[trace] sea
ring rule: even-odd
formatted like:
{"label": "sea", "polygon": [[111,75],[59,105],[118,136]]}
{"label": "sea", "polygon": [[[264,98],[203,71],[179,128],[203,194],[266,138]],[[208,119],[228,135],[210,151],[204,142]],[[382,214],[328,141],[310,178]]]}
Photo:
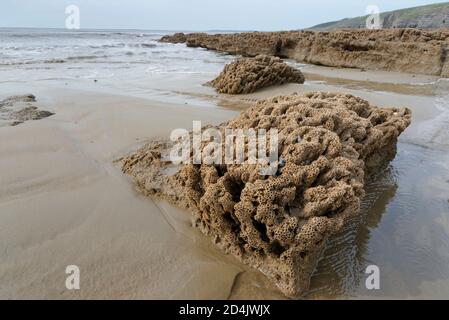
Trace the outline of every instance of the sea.
{"label": "sea", "polygon": [[[224,65],[233,60],[233,56],[201,49],[188,48],[183,44],[173,44],[157,42],[163,36],[174,31],[119,30],[80,30],[12,28],[0,28],[0,83],[19,83],[32,81],[39,83],[51,82],[87,90],[93,82],[97,83],[96,90],[156,99],[161,96],[166,100],[177,102],[178,96],[170,94],[175,90],[181,91],[188,86],[191,90],[193,77],[206,81],[211,79],[220,72]],[[210,106],[209,102],[199,99],[196,103]]]}

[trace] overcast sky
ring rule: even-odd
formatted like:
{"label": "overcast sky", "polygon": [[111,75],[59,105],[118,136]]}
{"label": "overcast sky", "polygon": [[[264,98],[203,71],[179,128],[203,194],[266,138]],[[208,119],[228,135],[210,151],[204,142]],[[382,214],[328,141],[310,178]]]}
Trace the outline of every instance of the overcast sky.
{"label": "overcast sky", "polygon": [[343,18],[364,15],[367,5],[376,5],[383,11],[447,1],[429,0],[312,0],[164,0],[0,0],[0,27],[41,27],[64,28],[66,18],[65,9],[67,5],[74,4],[80,7],[81,28],[141,29],[158,30],[283,30],[305,28],[320,23]]}

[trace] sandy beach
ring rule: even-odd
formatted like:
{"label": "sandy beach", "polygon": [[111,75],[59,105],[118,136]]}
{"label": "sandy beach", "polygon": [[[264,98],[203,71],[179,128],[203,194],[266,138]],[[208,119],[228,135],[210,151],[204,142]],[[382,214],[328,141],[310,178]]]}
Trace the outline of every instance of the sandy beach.
{"label": "sandy beach", "polygon": [[[2,164],[1,211],[1,225],[6,228],[1,232],[2,253],[1,272],[2,284],[0,294],[2,298],[185,298],[193,296],[197,298],[226,298],[229,294],[234,278],[240,270],[225,259],[189,227],[189,216],[165,205],[140,197],[133,189],[130,183],[112,163],[115,159],[140,143],[139,140],[168,134],[171,128],[187,126],[193,117],[203,116],[205,121],[216,122],[232,113],[227,111],[219,112],[197,108],[182,109],[178,106],[145,101],[140,99],[68,90],[55,94],[45,90],[35,90],[47,108],[58,114],[50,119],[27,124],[14,128],[2,128],[1,160]],[[64,290],[65,267],[70,264],[78,265],[83,271],[82,290],[74,294]],[[210,282],[208,288],[194,289],[200,280]],[[218,279],[213,275],[218,271],[223,275]]]}
{"label": "sandy beach", "polygon": [[[87,298],[110,299],[285,299],[283,295],[258,272],[225,255],[197,230],[191,227],[190,214],[163,201],[141,196],[114,161],[154,138],[165,137],[175,128],[191,129],[193,120],[200,120],[205,124],[216,124],[230,119],[257,99],[297,92],[317,91],[346,92],[362,97],[377,106],[406,106],[413,110],[413,124],[400,139],[397,157],[375,182],[368,184],[360,221],[356,221],[341,234],[331,240],[312,280],[312,287],[306,298],[438,298],[449,294],[448,246],[449,240],[448,199],[449,187],[447,111],[437,103],[449,85],[433,77],[380,72],[366,72],[309,66],[305,69],[306,83],[285,85],[238,97],[217,94],[210,88],[201,85],[211,79],[209,74],[179,76],[168,81],[168,76],[145,80],[145,85],[160,94],[130,93],[125,90],[113,90],[106,84],[83,81],[49,81],[1,84],[0,100],[12,95],[33,93],[40,108],[53,112],[53,116],[12,127],[0,127],[0,253],[0,299],[40,298],[59,299]],[[381,293],[368,292],[364,287],[364,267],[374,261],[384,270]],[[66,265],[78,265],[81,271],[81,290],[71,291],[65,289]]]}

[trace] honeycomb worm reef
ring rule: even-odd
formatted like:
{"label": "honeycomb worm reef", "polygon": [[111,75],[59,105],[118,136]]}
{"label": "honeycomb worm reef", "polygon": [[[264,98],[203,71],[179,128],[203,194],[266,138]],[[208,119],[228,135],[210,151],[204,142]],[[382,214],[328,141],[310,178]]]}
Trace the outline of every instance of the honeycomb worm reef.
{"label": "honeycomb worm reef", "polygon": [[290,66],[283,62],[280,58],[266,55],[259,55],[253,58],[241,58],[225,66],[223,70],[216,79],[212,80],[208,84],[215,88],[217,92],[231,94],[244,94],[253,92],[266,87],[288,83],[304,83],[305,79],[301,71]]}
{"label": "honeycomb worm reef", "polygon": [[[238,129],[265,129],[276,128],[278,132],[279,156],[278,171],[272,176],[259,176],[260,164],[249,164],[247,156],[244,164],[219,165],[193,164],[172,165],[165,156],[171,147],[171,141],[153,141],[134,153],[121,159],[123,173],[132,176],[140,191],[147,195],[163,197],[175,204],[192,212],[195,224],[202,232],[211,237],[218,246],[244,263],[260,270],[288,297],[298,298],[308,290],[311,276],[328,238],[340,230],[351,217],[358,215],[366,177],[395,158],[397,138],[411,123],[411,112],[406,108],[378,108],[370,105],[367,101],[351,95],[314,92],[301,95],[281,96],[260,101],[230,121],[215,127],[223,132],[225,128]],[[202,148],[208,143],[203,141]]]}

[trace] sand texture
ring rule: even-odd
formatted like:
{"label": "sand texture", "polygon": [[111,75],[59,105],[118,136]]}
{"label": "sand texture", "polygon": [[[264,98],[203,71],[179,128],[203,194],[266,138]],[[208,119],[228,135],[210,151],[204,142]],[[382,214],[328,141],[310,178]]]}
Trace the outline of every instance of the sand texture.
{"label": "sand texture", "polygon": [[449,43],[449,31],[445,29],[431,31],[410,29],[391,29],[387,30],[340,30],[329,32],[307,31],[273,32],[259,32],[232,34],[214,34],[196,33],[162,37],[161,42],[183,42],[184,36],[188,47],[200,47],[235,54],[250,56],[265,54],[294,59],[299,62],[335,67],[360,68],[371,70],[381,70],[449,77],[449,61],[448,57]]}
{"label": "sand texture", "polygon": [[[367,101],[348,94],[336,94],[316,92],[299,95],[282,96],[259,101],[232,120],[216,127],[224,132],[225,128],[244,129],[264,129],[277,128],[279,132],[279,162],[277,174],[268,177],[259,175],[260,164],[249,164],[247,156],[243,165],[202,165],[186,164],[176,168],[165,157],[171,144],[164,141],[154,141],[133,154],[122,159],[123,171],[133,177],[140,190],[148,195],[156,194],[194,212],[194,224],[204,233],[212,237],[218,246],[247,264],[261,271],[272,280],[285,295],[296,298],[304,294],[309,286],[310,279],[328,238],[340,230],[348,219],[358,213],[364,190],[365,177],[395,157],[397,137],[407,128],[411,121],[411,112],[407,109],[371,107]],[[249,147],[245,139],[245,150]],[[208,144],[203,141],[202,149]]]}
{"label": "sand texture", "polygon": [[288,83],[304,83],[305,79],[301,71],[290,66],[283,62],[280,58],[266,55],[259,55],[253,58],[241,58],[225,66],[223,70],[216,79],[212,80],[208,84],[214,87],[218,93],[237,94],[245,94],[254,92],[261,88]]}

